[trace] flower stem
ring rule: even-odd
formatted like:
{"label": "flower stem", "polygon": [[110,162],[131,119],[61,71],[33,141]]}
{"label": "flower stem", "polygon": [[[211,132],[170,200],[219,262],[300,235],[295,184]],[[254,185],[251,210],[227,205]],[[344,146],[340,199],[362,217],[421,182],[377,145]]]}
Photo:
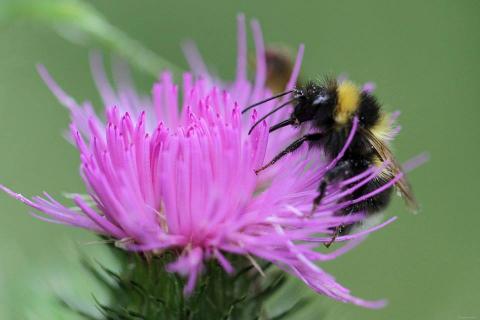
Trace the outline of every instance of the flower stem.
{"label": "flower stem", "polygon": [[106,18],[92,6],[80,0],[8,0],[0,5],[0,21],[29,20],[37,21],[49,25],[72,42],[91,43],[96,43],[125,59],[140,70],[155,77],[163,70],[168,69],[177,75],[181,75],[182,69],[158,55],[135,40],[131,38],[125,33],[108,22]]}

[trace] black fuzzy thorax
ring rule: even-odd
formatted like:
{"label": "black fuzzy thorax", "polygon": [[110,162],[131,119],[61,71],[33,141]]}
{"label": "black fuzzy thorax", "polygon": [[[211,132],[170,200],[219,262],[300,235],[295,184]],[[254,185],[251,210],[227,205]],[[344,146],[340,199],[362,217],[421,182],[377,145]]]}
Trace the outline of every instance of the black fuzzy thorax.
{"label": "black fuzzy thorax", "polygon": [[357,117],[359,121],[359,127],[355,133],[354,137],[345,154],[344,159],[370,158],[377,154],[371,145],[363,130],[370,130],[379,122],[381,115],[381,107],[375,97],[367,93],[361,93],[359,106],[356,113],[352,116],[352,121],[345,125],[339,125],[335,123],[335,108],[337,101],[336,91],[332,99],[332,103],[327,106],[316,114],[313,121],[314,125],[319,131],[324,133],[323,138],[316,142],[322,146],[328,158],[333,158],[340,153],[346,142],[352,128],[353,116]]}
{"label": "black fuzzy thorax", "polygon": [[360,104],[358,109],[357,116],[359,118],[359,122],[360,126],[366,129],[370,129],[376,125],[380,121],[381,113],[381,107],[379,103],[376,98],[372,95],[363,91],[360,96]]}

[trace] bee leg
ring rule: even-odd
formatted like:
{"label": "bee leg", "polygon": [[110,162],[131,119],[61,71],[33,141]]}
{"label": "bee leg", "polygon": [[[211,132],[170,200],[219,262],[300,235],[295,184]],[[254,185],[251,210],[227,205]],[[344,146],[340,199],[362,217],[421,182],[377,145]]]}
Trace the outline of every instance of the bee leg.
{"label": "bee leg", "polygon": [[338,226],[335,228],[334,235],[333,233],[332,237],[329,242],[325,243],[324,244],[325,247],[328,248],[333,244],[340,233],[342,232],[343,226]]}
{"label": "bee leg", "polygon": [[298,149],[304,142],[309,141],[315,141],[319,140],[322,136],[321,134],[307,134],[298,139],[293,142],[282,151],[278,154],[268,163],[255,171],[256,174],[266,169],[288,154]]}
{"label": "bee leg", "polygon": [[320,204],[325,194],[327,185],[330,181],[325,175],[324,178],[322,180],[318,189],[319,194],[315,197],[313,203],[311,211],[309,215],[310,216],[312,216]]}
{"label": "bee leg", "polygon": [[[336,227],[332,236],[332,237],[328,243],[324,243],[325,248],[329,248],[335,241],[337,237],[341,234],[343,234],[348,233],[352,226],[353,225],[341,225]],[[354,210],[352,209],[345,215],[348,215],[354,212]]]}
{"label": "bee leg", "polygon": [[339,178],[348,177],[352,172],[351,168],[353,164],[351,160],[346,160],[338,163],[336,166],[325,173],[319,186],[318,189],[319,194],[314,198],[313,205],[309,216],[313,215],[316,210],[320,204],[325,195],[328,184],[334,180]]}

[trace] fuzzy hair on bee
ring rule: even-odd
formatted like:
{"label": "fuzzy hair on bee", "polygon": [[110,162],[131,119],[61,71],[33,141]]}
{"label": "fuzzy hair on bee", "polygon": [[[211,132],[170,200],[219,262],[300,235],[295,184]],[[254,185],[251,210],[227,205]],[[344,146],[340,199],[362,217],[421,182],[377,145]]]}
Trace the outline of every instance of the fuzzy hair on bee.
{"label": "fuzzy hair on bee", "polygon": [[[345,215],[362,212],[368,215],[377,213],[384,209],[390,201],[393,188],[397,189],[410,209],[416,210],[417,205],[410,186],[390,149],[389,143],[393,134],[390,117],[382,108],[376,97],[369,92],[362,89],[352,82],[327,79],[321,82],[317,81],[309,82],[290,91],[282,93],[246,108],[243,112],[272,99],[291,94],[292,98],[285,103],[274,109],[255,123],[252,129],[273,113],[286,106],[292,104],[293,110],[289,118],[270,127],[269,131],[273,132],[287,126],[301,127],[304,123],[310,125],[311,131],[295,140],[269,162],[255,171],[258,173],[273,165],[284,156],[298,149],[302,144],[307,143],[311,146],[320,148],[328,159],[333,159],[339,154],[346,143],[354,121],[358,124],[356,131],[341,160],[323,176],[318,188],[318,194],[313,202],[311,215],[313,214],[327,192],[329,184],[355,176],[373,167],[377,167],[380,172],[375,178],[357,189],[344,200],[355,200],[385,185],[400,175],[394,186],[339,211],[337,215]],[[332,244],[338,235],[346,233],[351,229],[352,225],[347,225],[334,230],[331,242],[326,244],[327,247]]]}

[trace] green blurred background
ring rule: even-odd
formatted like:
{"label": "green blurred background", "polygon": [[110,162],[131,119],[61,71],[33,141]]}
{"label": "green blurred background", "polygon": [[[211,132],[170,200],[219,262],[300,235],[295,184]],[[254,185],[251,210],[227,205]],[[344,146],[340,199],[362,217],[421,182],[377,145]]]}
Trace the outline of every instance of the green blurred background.
{"label": "green blurred background", "polygon": [[[401,218],[392,225],[374,234],[359,248],[324,267],[358,295],[367,298],[389,298],[390,304],[384,310],[374,311],[334,302],[320,296],[298,319],[317,319],[320,314],[326,314],[326,319],[480,319],[480,242],[476,236],[480,222],[479,195],[478,143],[480,138],[478,93],[480,89],[480,2],[476,1],[314,1],[267,2],[241,1],[165,1],[91,0],[91,4],[114,25],[173,63],[186,68],[179,44],[186,39],[194,39],[209,63],[223,78],[233,77],[235,58],[236,13],[243,12],[250,18],[260,19],[266,42],[287,44],[295,48],[300,42],[307,44],[302,72],[306,77],[345,73],[358,82],[371,80],[377,83],[377,94],[389,110],[401,110],[402,132],[395,144],[398,157],[403,161],[423,151],[431,153],[431,161],[409,175],[422,208],[418,215],[409,214],[398,199],[388,210],[389,215],[397,215]],[[47,190],[55,196],[84,189],[79,177],[77,153],[61,136],[68,123],[68,115],[43,84],[35,70],[35,63],[43,63],[66,90],[79,100],[90,99],[99,106],[99,99],[92,82],[88,65],[89,46],[80,46],[65,40],[50,28],[40,23],[24,21],[0,25],[0,182],[30,196]],[[95,238],[87,232],[41,222],[28,215],[27,207],[0,194],[0,319],[73,319],[51,302],[50,292],[79,297],[93,305],[91,292],[100,294],[93,282],[87,279],[77,260],[78,250],[106,260],[101,245],[87,243]],[[303,284],[293,281],[294,292],[277,298],[294,301],[295,296],[310,294]],[[138,71],[138,87],[148,93],[153,78]]]}

